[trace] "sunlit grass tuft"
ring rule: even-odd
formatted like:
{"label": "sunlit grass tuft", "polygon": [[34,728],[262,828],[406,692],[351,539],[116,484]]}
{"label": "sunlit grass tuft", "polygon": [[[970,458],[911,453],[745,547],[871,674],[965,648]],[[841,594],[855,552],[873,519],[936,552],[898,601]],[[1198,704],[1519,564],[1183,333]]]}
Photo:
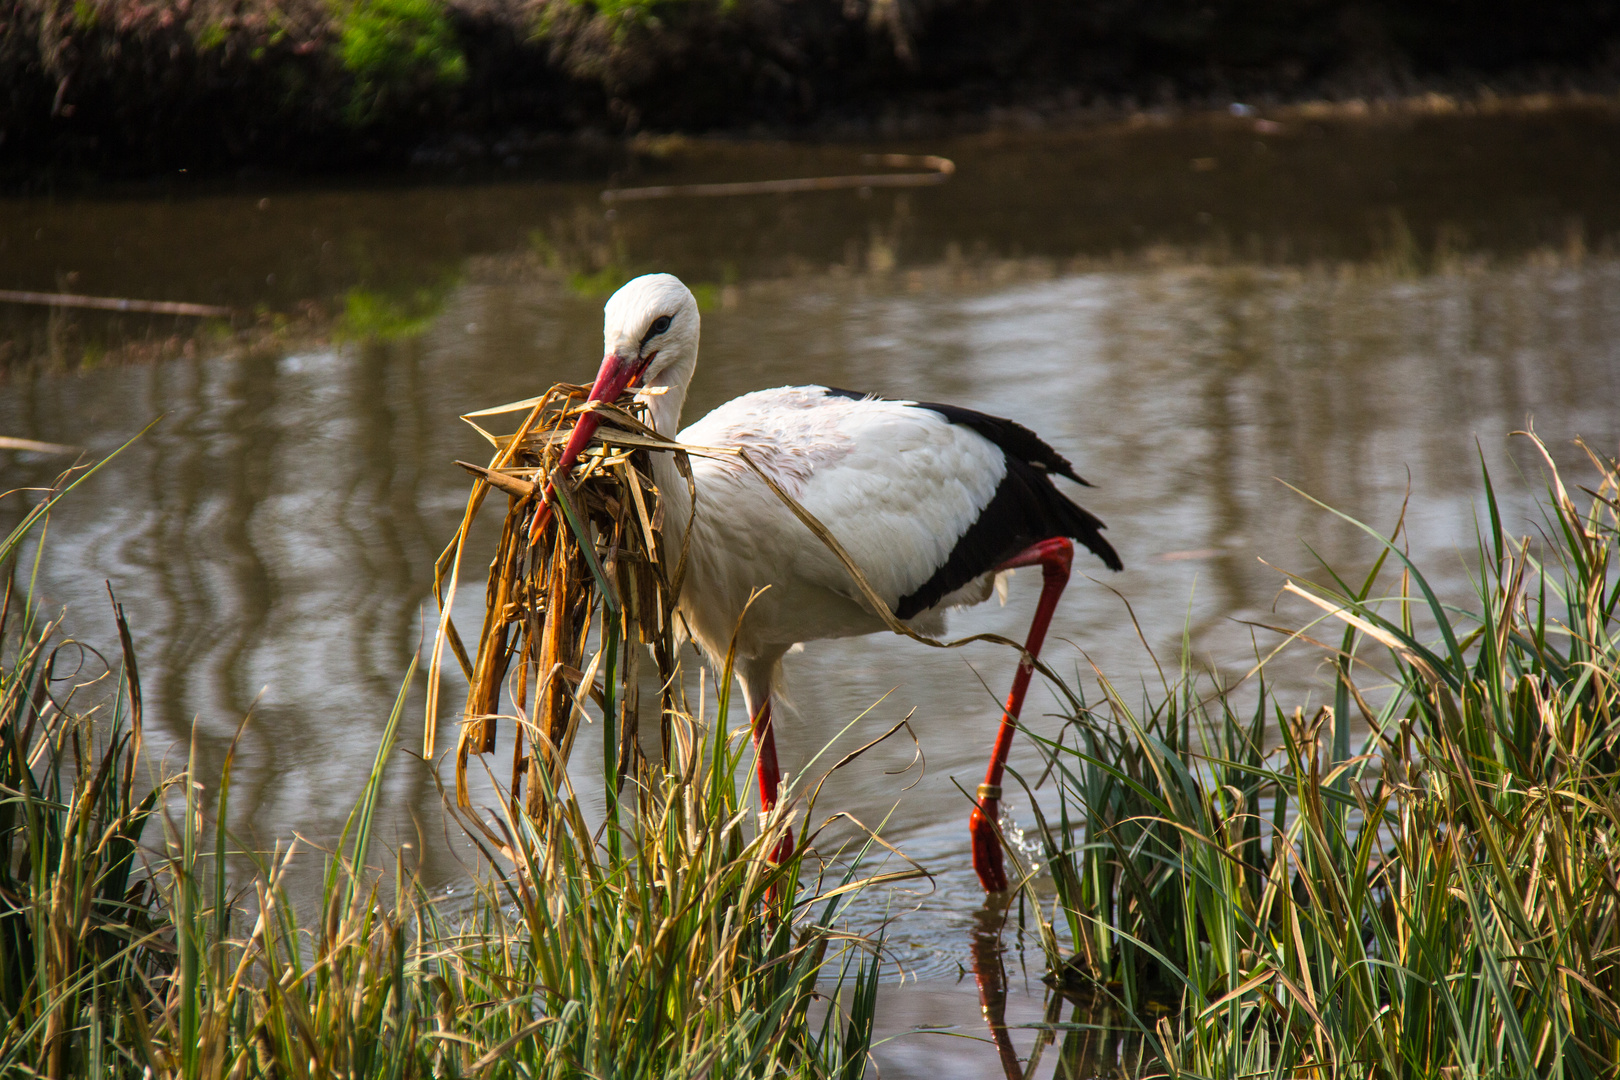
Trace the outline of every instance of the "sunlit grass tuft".
{"label": "sunlit grass tuft", "polygon": [[[392,766],[412,667],[388,720],[370,773],[335,850],[323,854],[293,842],[240,873],[242,854],[227,831],[234,747],[205,807],[195,762],[157,790],[141,781],[139,672],[121,611],[123,662],[94,679],[68,678],[58,655],[76,652],[22,595],[10,598],[0,694],[0,1075],[68,1077],[835,1077],[856,1080],[866,1068],[878,974],[870,943],[840,929],[841,908],[860,886],[846,878],[821,893],[800,887],[801,855],[779,866],[763,859],[791,825],[787,807],[757,819],[732,780],[748,744],[718,720],[706,728],[683,716],[683,748],[659,783],[626,792],[638,801],[609,844],[570,792],[551,792],[540,820],[507,803],[494,823],[465,818],[488,861],[470,907],[439,909],[402,861],[382,854],[373,835],[384,776]],[[323,861],[317,903],[301,911],[286,883],[288,867],[310,857]],[[14,557],[25,530],[9,538],[2,563]]]}
{"label": "sunlit grass tuft", "polygon": [[[1328,654],[1338,678],[1335,702],[1312,713],[1287,709],[1262,685],[1253,711],[1235,712],[1232,693],[1185,670],[1167,691],[1136,708],[1105,678],[1102,701],[1081,709],[1061,739],[1047,742],[1061,794],[1056,811],[1039,822],[1057,894],[1053,915],[1074,946],[1066,951],[1049,925],[1045,937],[1055,979],[1101,988],[1135,1016],[1151,1001],[1173,1006],[1169,1016],[1142,1028],[1167,1073],[1178,1076],[1612,1077],[1620,1060],[1620,621],[1616,463],[1593,454],[1601,483],[1578,508],[1549,460],[1548,522],[1540,545],[1507,535],[1486,476],[1487,523],[1479,544],[1476,606],[1466,611],[1443,603],[1393,540],[1359,586],[1328,570],[1329,587],[1290,585],[1344,632]],[[1399,576],[1389,595],[1373,595],[1387,560]],[[1368,731],[1359,752],[1351,753],[1351,724]]]}

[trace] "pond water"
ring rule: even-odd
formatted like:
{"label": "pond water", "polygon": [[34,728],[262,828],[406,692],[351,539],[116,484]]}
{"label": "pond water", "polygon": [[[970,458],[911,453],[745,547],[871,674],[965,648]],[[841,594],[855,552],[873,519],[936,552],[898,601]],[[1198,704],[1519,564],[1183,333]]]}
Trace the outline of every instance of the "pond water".
{"label": "pond water", "polygon": [[[604,295],[632,273],[669,269],[693,284],[705,306],[702,353],[687,418],[752,388],[810,381],[966,405],[1018,419],[1044,436],[1096,485],[1079,499],[1106,521],[1126,571],[1084,561],[1059,610],[1046,659],[1094,688],[1098,669],[1126,688],[1157,679],[1148,649],[1174,662],[1186,633],[1199,663],[1240,676],[1278,637],[1255,624],[1300,626],[1306,613],[1278,599],[1284,570],[1311,573],[1316,554],[1350,572],[1370,565],[1371,542],[1288,486],[1387,530],[1410,494],[1405,536],[1414,558],[1450,596],[1467,596],[1484,458],[1515,532],[1534,533],[1542,472],[1528,443],[1509,434],[1531,423],[1579,479],[1578,435],[1611,454],[1620,437],[1620,117],[1602,108],[1563,108],[1466,115],[1218,117],[874,147],[651,141],[555,179],[530,162],[508,176],[301,186],[258,180],[0,202],[0,287],[223,304],[251,314],[251,348],[195,320],[0,309],[0,434],[109,449],[162,419],[53,515],[38,581],[75,636],[115,650],[105,582],[129,611],[147,695],[149,745],[178,761],[194,730],[204,776],[216,770],[245,713],[232,813],[244,835],[332,841],[352,803],[409,660],[431,622],[431,565],[457,524],[469,482],[451,461],[485,454],[458,415],[595,373]],[[886,1001],[886,1030],[938,1024],[983,1034],[972,968],[986,916],[968,861],[965,796],[978,779],[1014,657],[990,645],[941,652],[888,636],[813,644],[787,660],[792,708],[779,724],[783,765],[792,772],[862,710],[851,748],[911,713],[926,765],[912,766],[912,745],[884,745],[829,781],[817,813],[844,810],[871,824],[934,876],[886,908],[897,981]],[[945,154],[958,170],[942,187],[601,204],[601,187],[861,173],[871,150]],[[414,846],[427,880],[449,895],[461,888],[472,852],[442,830],[438,791],[424,766],[402,755],[389,776],[384,837]],[[985,1076],[999,1068],[993,1044],[908,1034],[879,1051],[884,1076]],[[1031,574],[1015,577],[1008,601],[958,614],[950,630],[1022,636],[1038,589]],[[1008,953],[1012,1022],[1043,1015],[1037,950]],[[1272,677],[1293,704],[1326,696],[1317,657],[1300,649]],[[5,489],[48,482],[61,460],[0,450]],[[598,757],[588,730],[574,758],[582,787]],[[1049,695],[1032,697],[1026,718],[1055,726]],[[403,742],[420,738],[420,679]],[[0,528],[20,517],[23,501],[0,500]],[[475,625],[480,596],[458,618]]]}

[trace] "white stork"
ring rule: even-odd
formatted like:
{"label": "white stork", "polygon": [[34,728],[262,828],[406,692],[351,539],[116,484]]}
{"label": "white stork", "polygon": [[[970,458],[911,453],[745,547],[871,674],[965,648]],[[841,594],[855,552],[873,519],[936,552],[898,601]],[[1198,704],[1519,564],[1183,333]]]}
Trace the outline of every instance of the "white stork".
{"label": "white stork", "polygon": [[[812,384],[757,391],[732,400],[675,435],[698,353],[700,316],[692,293],[672,274],[634,278],[605,304],[604,356],[589,399],[613,402],[628,386],[647,387],[652,426],[664,437],[702,447],[746,447],[753,462],[832,532],[897,618],[926,633],[939,633],[944,609],[987,600],[997,573],[1017,566],[1042,566],[1043,590],[1025,645],[1037,657],[1057,601],[1068,579],[1076,539],[1116,571],[1121,560],[1100,533],[1104,524],[1054,487],[1052,474],[1085,484],[1065,459],[1026,428],[1012,421],[946,405],[880,398]],[[757,749],[760,796],[765,809],[776,805],[780,783],[772,726],[771,694],[781,659],[799,641],[869,634],[886,627],[863,603],[848,570],[753,471],[737,459],[693,457],[695,505],[669,454],[653,454],[654,479],[665,502],[665,539],[678,549],[690,518],[689,564],[677,610],[692,638],[713,664],[723,660],[736,633],[736,663]],[[1027,659],[1019,666],[970,823],[975,871],[987,892],[1004,891],[1007,885],[996,826],[1004,764],[1033,669]],[[599,424],[595,414],[580,417],[559,463],[569,469]],[[791,833],[775,860],[792,849]]]}

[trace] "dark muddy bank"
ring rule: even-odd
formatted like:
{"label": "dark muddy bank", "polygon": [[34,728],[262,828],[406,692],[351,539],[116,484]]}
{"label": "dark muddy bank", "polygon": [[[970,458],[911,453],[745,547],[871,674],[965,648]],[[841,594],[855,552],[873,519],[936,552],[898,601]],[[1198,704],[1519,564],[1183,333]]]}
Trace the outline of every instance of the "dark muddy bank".
{"label": "dark muddy bank", "polygon": [[1607,92],[1620,83],[1620,7],[1598,0],[1543,5],[1526,0],[1272,3],[1251,0],[779,0],[0,0],[0,180],[28,186],[87,178],[251,169],[281,173],[446,164],[574,170],[594,157],[579,139],[645,130],[929,134],[1015,119],[1017,123],[1151,106],[1401,97],[1437,89],[1463,96],[1586,89]]}

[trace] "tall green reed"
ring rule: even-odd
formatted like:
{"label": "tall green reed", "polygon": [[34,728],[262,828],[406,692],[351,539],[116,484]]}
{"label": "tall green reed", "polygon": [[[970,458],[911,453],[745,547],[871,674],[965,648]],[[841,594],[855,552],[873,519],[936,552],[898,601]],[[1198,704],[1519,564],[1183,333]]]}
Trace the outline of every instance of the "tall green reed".
{"label": "tall green reed", "polygon": [[[122,609],[112,605],[124,656],[118,679],[82,677],[101,660],[91,647],[66,637],[35,600],[41,547],[24,563],[25,542],[37,532],[43,538],[50,509],[106,462],[66,470],[0,542],[0,567],[7,577],[0,605],[0,1076],[33,1070],[55,1077],[101,1070],[119,1042],[138,1038],[153,1001],[151,986],[169,968],[167,953],[152,937],[161,920],[159,899],[140,870],[137,849],[159,796],[135,771],[141,736],[139,678]],[[101,701],[97,732],[82,717],[95,681],[114,684],[111,701]]]}
{"label": "tall green reed", "polygon": [[[1261,681],[1241,711],[1234,688],[1198,678],[1186,665],[1164,691],[1135,706],[1105,677],[1099,702],[1082,705],[1060,738],[1044,741],[1058,784],[1057,806],[1037,821],[1056,894],[1044,936],[1054,979],[1101,989],[1139,1018],[1149,1002],[1171,1006],[1168,1017],[1138,1021],[1169,1076],[1369,1075],[1382,1077],[1613,1076],[1620,1067],[1620,727],[1620,644],[1615,636],[1620,595],[1620,476],[1613,461],[1592,455],[1600,480],[1581,509],[1548,458],[1547,525],[1539,545],[1508,535],[1487,476],[1473,608],[1445,604],[1394,539],[1378,535],[1383,554],[1357,584],[1324,567],[1329,584],[1288,583],[1344,632],[1338,647],[1322,644],[1337,680],[1334,705],[1288,711]],[[1350,754],[1352,721],[1366,730],[1360,750]],[[1396,571],[1392,589],[1374,595],[1387,565]]]}
{"label": "tall green reed", "polygon": [[[296,841],[265,855],[244,851],[227,830],[235,744],[205,808],[195,754],[181,774],[152,786],[141,763],[139,680],[130,630],[117,610],[123,664],[96,677],[65,678],[60,658],[76,649],[25,600],[6,608],[13,626],[0,669],[0,989],[0,1075],[127,1077],[832,1077],[859,1080],[872,1038],[878,968],[869,943],[841,929],[841,909],[864,885],[849,875],[818,888],[802,853],[778,867],[764,859],[791,826],[786,804],[756,821],[733,782],[747,739],[726,730],[725,694],[713,724],[675,715],[677,749],[668,772],[628,787],[639,809],[592,829],[572,791],[550,792],[538,820],[506,802],[492,820],[461,818],[486,857],[484,878],[467,907],[441,909],[401,859],[377,850],[377,815],[415,668],[406,677],[347,825],[332,851],[314,853]],[[286,882],[295,859],[321,859],[321,894],[305,913]],[[23,529],[0,555],[13,568]]]}
{"label": "tall green reed", "polygon": [[[480,963],[456,969],[451,984],[460,996],[489,996],[463,987],[496,971],[501,981],[534,987],[534,1001],[479,1041],[492,1049],[472,1064],[489,1063],[497,1051],[522,1075],[860,1077],[869,1047],[878,968],[875,959],[845,950],[854,940],[837,923],[843,904],[865,885],[845,875],[822,893],[800,890],[799,879],[808,874],[803,849],[778,866],[766,859],[791,828],[792,812],[785,804],[757,818],[739,798],[734,780],[748,741],[724,732],[728,694],[721,690],[718,719],[705,733],[687,716],[676,716],[670,767],[640,789],[639,812],[628,816],[618,846],[605,844],[569,793],[547,792],[543,819],[504,816],[495,827],[465,819],[494,862],[517,867],[493,883],[479,911]],[[818,996],[829,1002],[847,984],[849,1009],[811,1009]],[[519,936],[497,918],[502,906],[517,913]],[[842,957],[830,988],[817,986],[829,972],[829,953]]]}

